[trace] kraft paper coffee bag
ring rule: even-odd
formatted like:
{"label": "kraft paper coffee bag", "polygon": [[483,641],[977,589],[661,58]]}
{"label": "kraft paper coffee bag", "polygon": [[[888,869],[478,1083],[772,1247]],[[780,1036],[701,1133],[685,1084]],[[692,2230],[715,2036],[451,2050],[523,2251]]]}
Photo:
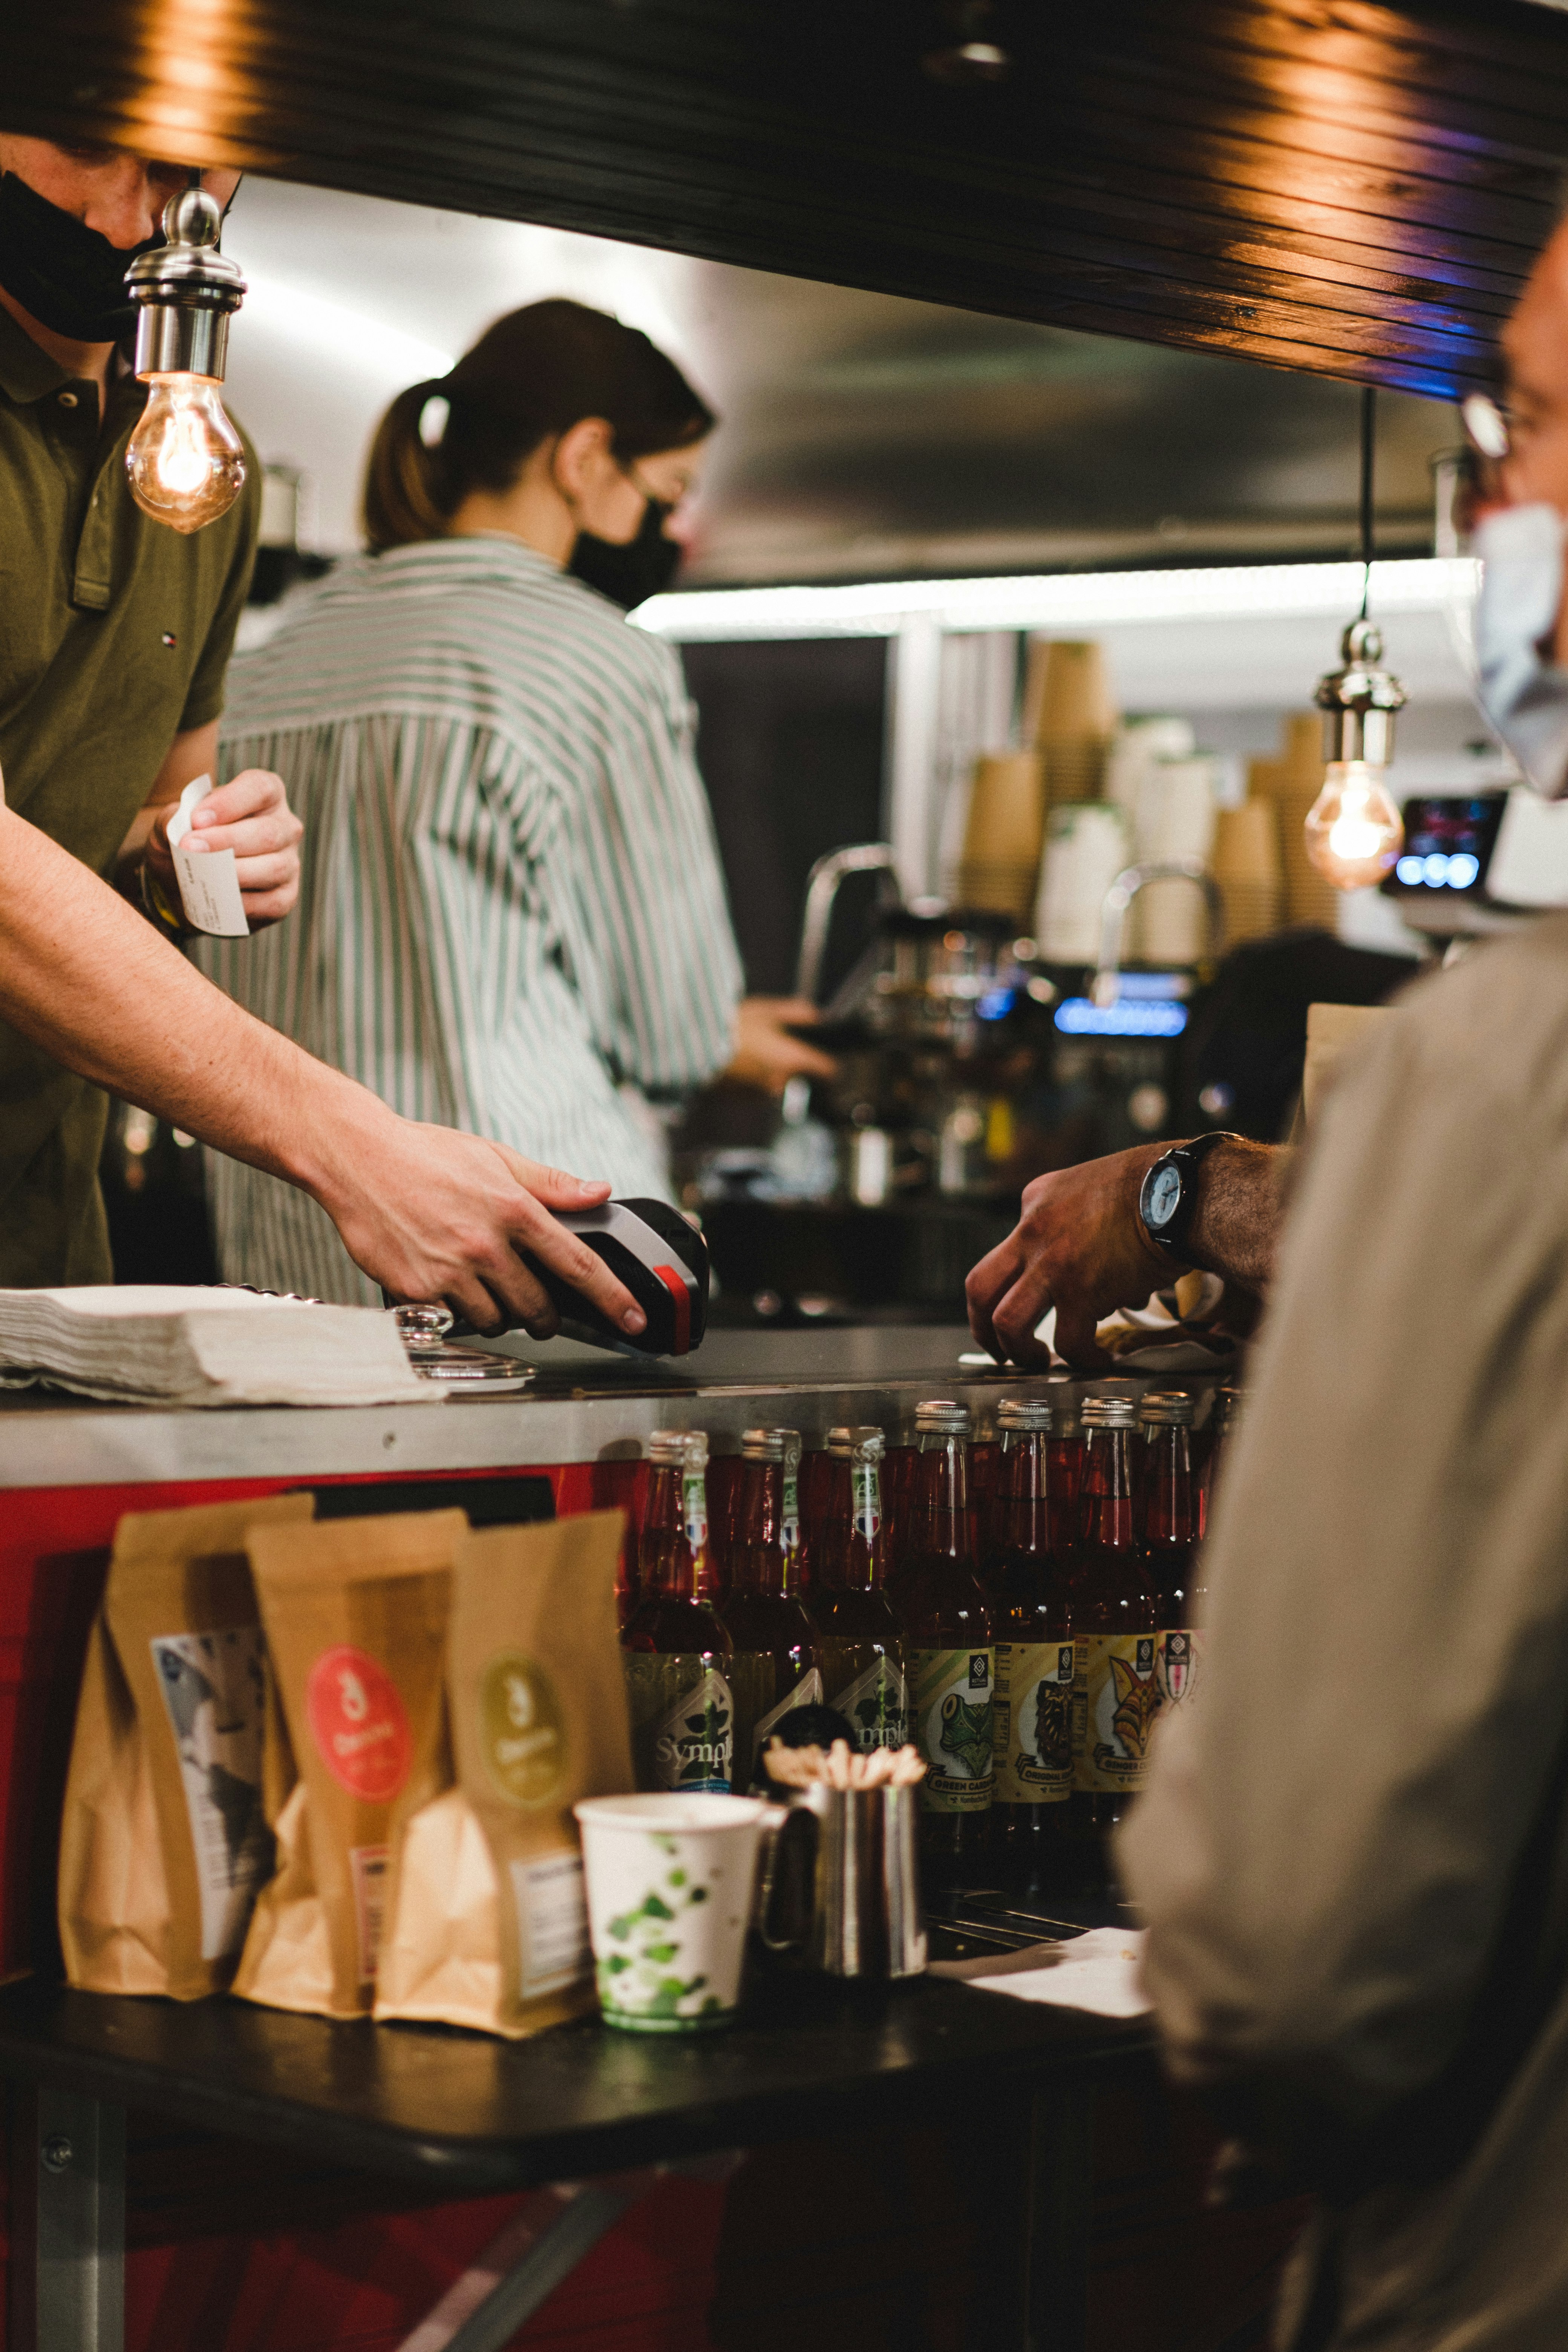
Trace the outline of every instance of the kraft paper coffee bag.
{"label": "kraft paper coffee bag", "polygon": [[258,1891],[272,1871],[272,1842],[263,1799],[267,1676],[265,1643],[245,1546],[249,1528],[299,1527],[310,1521],[312,1498],[303,1495],[121,1517],[101,1604],[89,1641],[79,1704],[64,1810],[58,1877],[58,1922],[69,1982],[83,1989],[194,2000],[224,1989],[233,1978]]}
{"label": "kraft paper coffee bag", "polygon": [[458,1548],[447,1633],[447,1712],[456,1781],[410,1820],[401,1846],[396,1894],[377,1985],[375,2016],[431,2019],[519,2038],[591,2010],[595,2005],[574,1801],[633,1788],[629,1727],[614,1595],[622,1514],[612,1512],[466,1535]]}
{"label": "kraft paper coffee bag", "polygon": [[453,1510],[254,1531],[249,1551],[286,1738],[272,1742],[267,1790],[277,1845],[276,1872],[258,1897],[233,1990],[259,2003],[342,2017],[367,2013],[372,2008],[384,1916],[390,1916],[403,1824],[448,1780],[443,1722],[443,1674],[450,1567],[468,1521]]}

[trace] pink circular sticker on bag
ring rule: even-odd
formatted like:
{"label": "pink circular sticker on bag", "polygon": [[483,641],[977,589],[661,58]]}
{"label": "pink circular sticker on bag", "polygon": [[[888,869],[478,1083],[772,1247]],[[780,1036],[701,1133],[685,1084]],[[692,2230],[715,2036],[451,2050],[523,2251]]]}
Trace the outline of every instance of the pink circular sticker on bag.
{"label": "pink circular sticker on bag", "polygon": [[404,1702],[395,1683],[377,1661],[353,1645],[337,1645],[322,1653],[311,1668],[307,1687],[307,1710],[311,1732],[321,1757],[334,1779],[354,1797],[372,1802],[387,1802],[400,1792],[411,1768],[413,1742]]}

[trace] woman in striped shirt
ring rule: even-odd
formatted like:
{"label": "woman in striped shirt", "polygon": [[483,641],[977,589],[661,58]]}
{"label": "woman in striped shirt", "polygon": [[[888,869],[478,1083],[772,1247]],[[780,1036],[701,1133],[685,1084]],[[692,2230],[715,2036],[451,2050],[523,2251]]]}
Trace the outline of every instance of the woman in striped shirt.
{"label": "woman in striped shirt", "polygon": [[[197,952],[209,975],[253,1012],[405,1113],[500,1139],[535,1159],[605,1175],[622,1194],[668,1194],[655,1103],[678,1099],[722,1072],[777,1089],[795,1069],[823,1075],[833,1066],[783,1033],[808,1007],[741,997],[742,978],[708,803],[692,752],[693,717],[676,655],[567,571],[581,532],[618,546],[638,538],[651,506],[670,509],[691,489],[712,414],[648,339],[599,312],[557,299],[498,320],[446,378],[412,386],[393,403],[374,442],[364,504],[371,553],[339,566],[259,650],[231,665],[222,772],[259,766],[280,773],[305,827],[300,898],[292,921],[246,943],[207,942]],[[224,1276],[353,1303],[375,1297],[314,1203],[253,1169],[214,1157],[207,1171]],[[425,438],[434,401],[446,404],[439,437]]]}

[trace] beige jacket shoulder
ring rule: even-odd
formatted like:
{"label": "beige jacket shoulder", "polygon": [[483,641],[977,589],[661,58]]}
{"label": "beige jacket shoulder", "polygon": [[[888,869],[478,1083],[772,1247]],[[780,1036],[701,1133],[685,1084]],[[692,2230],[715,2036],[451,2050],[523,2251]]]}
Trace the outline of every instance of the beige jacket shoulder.
{"label": "beige jacket shoulder", "polygon": [[[1210,1549],[1208,1643],[1198,1705],[1160,1733],[1151,1785],[1123,1838],[1120,1861],[1152,1927],[1147,1971],[1174,2072],[1227,2100],[1239,2125],[1338,2191],[1339,2322],[1312,2343],[1489,2352],[1568,2345],[1568,1950],[1561,1790],[1568,1731],[1568,919],[1552,919],[1410,992],[1401,1019],[1379,1026],[1336,1084],[1310,1150]],[[1480,2079],[1499,2020],[1519,2030],[1492,2088]]]}

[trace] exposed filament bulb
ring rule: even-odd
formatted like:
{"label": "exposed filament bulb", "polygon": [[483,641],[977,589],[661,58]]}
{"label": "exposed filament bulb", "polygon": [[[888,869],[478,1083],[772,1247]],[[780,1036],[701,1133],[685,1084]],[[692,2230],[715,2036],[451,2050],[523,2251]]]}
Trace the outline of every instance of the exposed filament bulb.
{"label": "exposed filament bulb", "polygon": [[240,492],[247,476],[243,446],[223,406],[216,379],[182,373],[151,375],[148,404],[126,450],[126,466],[133,499],[147,515],[185,534],[195,531],[227,510]]}
{"label": "exposed filament bulb", "polygon": [[1330,763],[1321,791],[1305,822],[1306,852],[1313,866],[1337,887],[1347,891],[1376,884],[1394,866],[1404,841],[1401,815],[1387,791],[1382,768],[1362,760]]}

